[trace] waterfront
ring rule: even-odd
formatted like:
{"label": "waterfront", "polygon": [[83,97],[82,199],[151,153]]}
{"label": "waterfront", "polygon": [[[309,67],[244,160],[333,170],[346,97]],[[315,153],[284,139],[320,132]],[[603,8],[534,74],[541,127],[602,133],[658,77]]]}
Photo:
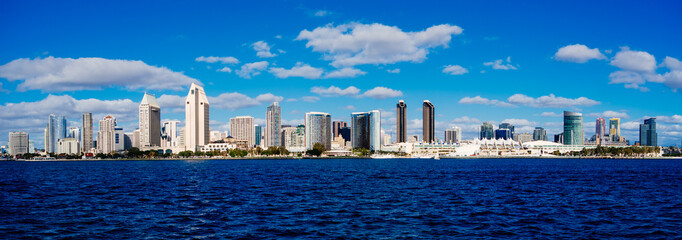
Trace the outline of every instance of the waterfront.
{"label": "waterfront", "polygon": [[305,160],[244,160],[222,161],[193,160],[179,161],[79,161],[57,162],[0,162],[0,201],[3,207],[0,213],[0,235],[7,238],[33,237],[112,238],[270,238],[296,237],[321,238],[343,237],[348,238],[441,238],[445,236],[467,238],[478,236],[489,238],[671,238],[682,235],[682,160],[595,159],[445,159],[438,161],[427,159],[337,159]]}

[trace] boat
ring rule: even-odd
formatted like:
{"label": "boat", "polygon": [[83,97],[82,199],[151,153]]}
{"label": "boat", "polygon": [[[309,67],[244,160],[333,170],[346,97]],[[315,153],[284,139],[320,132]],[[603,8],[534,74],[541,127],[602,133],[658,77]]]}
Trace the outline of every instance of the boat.
{"label": "boat", "polygon": [[438,153],[436,153],[435,157],[434,155],[434,160],[440,160],[440,157]]}

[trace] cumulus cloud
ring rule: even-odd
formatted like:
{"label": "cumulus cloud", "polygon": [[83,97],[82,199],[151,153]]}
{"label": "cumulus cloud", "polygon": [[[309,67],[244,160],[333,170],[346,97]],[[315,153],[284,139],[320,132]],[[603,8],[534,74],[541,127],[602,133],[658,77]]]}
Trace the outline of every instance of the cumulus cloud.
{"label": "cumulus cloud", "polygon": [[247,63],[243,65],[242,66],[240,70],[236,70],[236,74],[243,78],[249,79],[255,76],[260,74],[260,72],[264,70],[268,67],[269,63],[266,61],[261,61],[259,62]]}
{"label": "cumulus cloud", "polygon": [[403,96],[402,92],[398,90],[394,90],[389,88],[383,87],[375,87],[375,88],[368,90],[362,94],[362,96],[377,99],[383,99],[397,97]]}
{"label": "cumulus cloud", "polygon": [[131,60],[116,60],[100,58],[62,58],[49,57],[36,59],[22,58],[14,60],[0,67],[0,77],[13,81],[21,81],[17,88],[18,91],[35,90],[40,90],[44,92],[52,92],[86,90],[97,90],[108,87],[124,87],[129,90],[140,89],[153,89],[157,90],[164,89],[179,90],[193,83],[200,83],[196,79],[186,76],[180,72],[174,72],[164,67],[151,66],[141,61]]}
{"label": "cumulus cloud", "polygon": [[259,41],[255,42],[251,45],[256,52],[257,52],[257,56],[261,58],[269,58],[277,56],[277,55],[270,52],[271,48],[266,42],[262,41]]}
{"label": "cumulus cloud", "polygon": [[558,114],[554,112],[544,112],[540,114],[542,115],[540,116],[545,117],[563,117],[563,115],[562,114]]}
{"label": "cumulus cloud", "polygon": [[316,102],[320,100],[320,98],[315,96],[303,96],[301,99],[302,101],[307,102]]}
{"label": "cumulus cloud", "polygon": [[361,75],[365,75],[367,73],[363,71],[358,69],[347,67],[348,68],[344,68],[332,71],[325,74],[324,78],[353,78]]}
{"label": "cumulus cloud", "polygon": [[312,67],[310,65],[299,62],[295,66],[290,69],[280,68],[270,68],[269,72],[279,78],[300,77],[310,79],[316,79],[320,78],[323,73],[323,69]]}
{"label": "cumulus cloud", "polygon": [[447,74],[454,75],[462,75],[469,72],[468,71],[466,68],[465,68],[459,65],[446,65],[448,66],[444,66],[444,68],[442,72]]}
{"label": "cumulus cloud", "polygon": [[307,41],[306,46],[317,52],[323,53],[326,60],[330,60],[332,65],[338,67],[344,66],[348,67],[365,64],[391,64],[399,62],[420,62],[425,59],[431,48],[440,47],[447,48],[452,36],[462,33],[461,27],[447,24],[433,26],[419,32],[405,32],[397,27],[376,23],[370,24],[351,23],[335,26],[329,24],[325,26],[316,28],[312,31],[304,30],[300,32],[296,40]]}
{"label": "cumulus cloud", "polygon": [[208,57],[202,56],[195,58],[195,61],[200,62],[214,63],[219,62],[225,64],[235,64],[239,63],[239,60],[237,58],[229,56],[227,57],[222,57],[210,56]]}
{"label": "cumulus cloud", "polygon": [[282,102],[284,98],[281,96],[277,96],[271,93],[267,93],[259,95],[256,97],[256,101],[263,103]]}
{"label": "cumulus cloud", "polygon": [[220,72],[224,72],[231,73],[232,71],[232,69],[228,67],[224,67],[215,71]]}
{"label": "cumulus cloud", "polygon": [[453,119],[452,123],[480,123],[481,121],[479,119],[475,118],[471,118],[467,116],[463,116],[463,117]]}
{"label": "cumulus cloud", "polygon": [[504,123],[509,123],[514,126],[516,127],[531,126],[536,126],[537,124],[537,122],[526,120],[528,119],[515,119],[511,118],[513,119],[505,119],[501,122]]}
{"label": "cumulus cloud", "polygon": [[502,106],[529,106],[537,108],[559,108],[583,106],[591,106],[600,104],[600,102],[584,97],[575,98],[575,99],[560,97],[558,97],[553,94],[536,98],[530,97],[523,94],[514,94],[508,98],[506,102],[498,100],[484,98],[479,96],[473,97],[465,97],[460,99],[459,103],[464,104],[478,104]]}
{"label": "cumulus cloud", "polygon": [[186,97],[184,96],[172,95],[164,94],[157,98],[157,102],[162,110],[168,108],[184,108],[185,102]]}
{"label": "cumulus cloud", "polygon": [[510,57],[507,57],[506,61],[502,59],[498,59],[490,62],[484,62],[483,65],[487,66],[491,66],[493,69],[498,70],[517,70],[517,68],[511,64],[511,60]]}
{"label": "cumulus cloud", "polygon": [[[658,122],[669,123],[673,123],[682,124],[682,115],[680,115],[674,114],[676,115],[668,116],[657,116],[655,117],[657,121]],[[643,118],[651,118],[647,116],[646,116]]]}
{"label": "cumulus cloud", "polygon": [[625,112],[621,112],[608,110],[601,113],[592,113],[588,115],[594,117],[611,118],[630,118],[630,116]]}
{"label": "cumulus cloud", "polygon": [[624,46],[616,55],[613,59],[610,64],[617,67],[627,71],[642,72],[651,72],[655,71],[656,67],[656,61],[653,55],[643,51],[634,51]]}
{"label": "cumulus cloud", "polygon": [[353,96],[357,95],[360,91],[361,90],[353,86],[348,87],[344,89],[335,86],[331,86],[327,88],[321,87],[315,87],[311,88],[311,92],[325,97],[346,96]]}
{"label": "cumulus cloud", "polygon": [[624,88],[638,89],[644,92],[650,91],[648,87],[643,86],[648,82],[661,83],[670,88],[673,92],[677,92],[678,89],[682,88],[682,62],[672,57],[667,56],[660,65],[660,67],[667,67],[670,71],[663,74],[656,73],[657,68],[656,61],[653,55],[643,51],[633,51],[626,47],[622,47],[611,62],[611,65],[615,66],[621,69],[621,70],[609,74],[610,84],[624,84]]}
{"label": "cumulus cloud", "polygon": [[211,107],[213,108],[234,110],[250,107],[257,106],[261,104],[260,102],[252,98],[240,93],[234,92],[232,93],[224,93],[219,95],[215,97],[208,97],[209,102]]}
{"label": "cumulus cloud", "polygon": [[661,67],[666,67],[670,69],[671,70],[682,70],[682,61],[680,61],[677,59],[672,57],[666,56],[666,57],[661,65]]}
{"label": "cumulus cloud", "polygon": [[388,69],[387,72],[390,73],[396,73],[394,74],[400,73],[400,69],[398,68],[394,68],[396,69]]}
{"label": "cumulus cloud", "polygon": [[584,63],[590,60],[595,59],[606,59],[606,56],[601,53],[598,48],[591,49],[584,45],[580,44],[575,44],[573,45],[568,45],[560,48],[555,54],[554,59],[561,61],[580,63]]}

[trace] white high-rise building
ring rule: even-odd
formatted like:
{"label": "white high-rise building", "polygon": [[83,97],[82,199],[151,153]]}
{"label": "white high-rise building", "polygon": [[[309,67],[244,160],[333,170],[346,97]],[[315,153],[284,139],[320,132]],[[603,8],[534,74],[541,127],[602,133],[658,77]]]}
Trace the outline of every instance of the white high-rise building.
{"label": "white high-rise building", "polygon": [[65,139],[60,139],[58,142],[58,153],[60,154],[64,154],[77,155],[81,153],[80,144],[75,138],[63,138]]}
{"label": "white high-rise building", "polygon": [[210,134],[210,142],[215,142],[223,139],[222,136],[222,132],[220,131],[211,131]]}
{"label": "white high-rise building", "polygon": [[139,106],[139,119],[140,141],[140,147],[156,147],[161,146],[161,138],[160,115],[160,108],[158,104],[154,95],[149,94],[145,93],[143,98]]}
{"label": "white high-rise building", "polygon": [[321,112],[309,112],[305,114],[305,139],[306,143],[305,145],[306,149],[312,149],[315,143],[320,143],[324,145],[327,150],[331,149],[331,137],[332,135],[331,118],[330,114]]}
{"label": "white high-rise building", "polygon": [[296,127],[286,127],[282,128],[282,138],[281,136],[283,146],[287,148],[299,148],[305,147],[305,127],[302,125],[300,125]]}
{"label": "white high-rise building", "polygon": [[203,88],[195,83],[192,83],[186,99],[185,116],[186,117],[184,130],[185,134],[184,142],[185,150],[197,151],[197,146],[202,146],[208,144],[210,141],[209,116],[209,103]]}
{"label": "white high-rise building", "polygon": [[445,139],[445,143],[459,143],[457,142],[461,141],[461,128],[456,126],[449,129],[445,130],[445,134],[444,139]]}
{"label": "white high-rise building", "polygon": [[29,153],[29,134],[26,132],[9,132],[9,142],[8,146],[9,152],[12,155],[17,155],[22,154]]}
{"label": "white high-rise building", "polygon": [[167,121],[165,122],[164,122],[161,130],[162,140],[162,147],[178,147],[179,145],[179,134],[177,126],[180,122],[178,121]]}
{"label": "white high-rise building", "polygon": [[82,130],[82,144],[81,142],[82,148],[80,149],[84,152],[92,151],[91,150],[94,146],[93,142],[94,138],[93,125],[92,114],[90,113],[83,113],[82,118],[82,127],[81,132]]}
{"label": "white high-rise building", "polygon": [[255,144],[254,118],[249,116],[238,116],[230,119],[230,128],[232,137],[238,140],[246,140],[249,148],[254,146]]}
{"label": "white high-rise building", "polygon": [[282,146],[280,132],[281,134],[281,109],[278,102],[274,102],[267,108],[266,117],[265,142],[265,147],[276,146]]}
{"label": "white high-rise building", "polygon": [[103,119],[99,121],[99,130],[97,136],[97,146],[98,152],[107,154],[116,151],[116,121],[114,117],[108,115]]}

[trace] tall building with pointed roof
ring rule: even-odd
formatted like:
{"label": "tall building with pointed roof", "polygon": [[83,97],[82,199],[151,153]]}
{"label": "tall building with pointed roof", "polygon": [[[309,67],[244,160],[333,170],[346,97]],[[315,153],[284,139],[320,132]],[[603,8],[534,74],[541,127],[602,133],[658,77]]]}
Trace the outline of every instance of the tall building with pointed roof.
{"label": "tall building with pointed roof", "polygon": [[161,136],[160,113],[160,108],[158,104],[154,95],[149,94],[145,93],[143,98],[139,106],[139,120],[140,140],[139,147],[156,147],[161,146]]}

